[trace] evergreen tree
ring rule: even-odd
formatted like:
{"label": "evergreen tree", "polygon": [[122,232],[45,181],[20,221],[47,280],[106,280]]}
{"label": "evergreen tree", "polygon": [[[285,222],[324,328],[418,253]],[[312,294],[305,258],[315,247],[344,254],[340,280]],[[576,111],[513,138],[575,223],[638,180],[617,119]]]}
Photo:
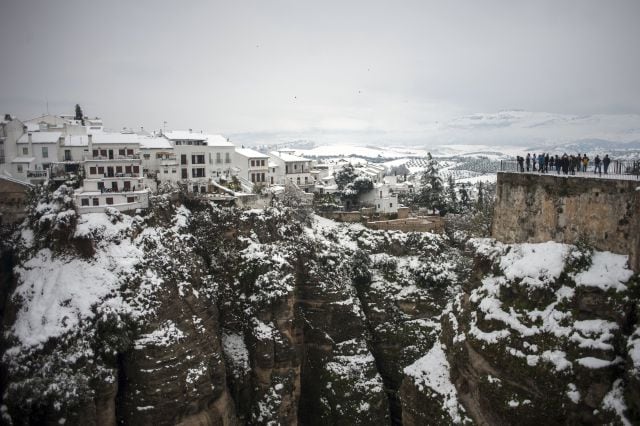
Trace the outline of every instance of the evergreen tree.
{"label": "evergreen tree", "polygon": [[439,174],[438,163],[428,152],[427,157],[427,166],[421,175],[420,186],[419,191],[418,189],[416,200],[419,205],[429,208],[435,213],[436,210],[443,210],[444,206],[444,196],[443,198],[444,189],[442,179]]}
{"label": "evergreen tree", "polygon": [[75,109],[75,120],[81,121],[82,125],[85,125],[83,112],[79,104],[76,104]]}
{"label": "evergreen tree", "polygon": [[343,190],[349,183],[351,183],[356,179],[357,175],[353,166],[350,162],[335,174],[335,180],[339,190]]}
{"label": "evergreen tree", "polygon": [[458,199],[456,191],[455,182],[451,173],[450,175],[449,173],[447,186],[446,191],[446,199],[447,211],[453,213],[459,213],[459,206]]}
{"label": "evergreen tree", "polygon": [[484,200],[483,183],[480,181],[478,184],[478,195],[476,203],[476,208],[479,212],[480,211],[484,209]]}
{"label": "evergreen tree", "polygon": [[462,183],[459,190],[460,194],[460,206],[462,211],[468,210],[470,206],[470,199],[466,184]]}

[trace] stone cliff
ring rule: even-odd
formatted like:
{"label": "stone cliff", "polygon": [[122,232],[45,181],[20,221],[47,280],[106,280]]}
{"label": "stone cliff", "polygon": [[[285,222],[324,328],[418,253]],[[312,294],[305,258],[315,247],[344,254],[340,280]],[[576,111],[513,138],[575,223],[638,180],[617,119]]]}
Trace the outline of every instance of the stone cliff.
{"label": "stone cliff", "polygon": [[39,202],[2,252],[9,265],[0,270],[9,298],[4,308],[0,415],[6,424],[146,424],[221,425],[259,424],[346,425],[479,423],[483,424],[613,422],[639,419],[640,330],[637,318],[637,285],[625,265],[626,257],[563,244],[503,244],[490,240],[475,240],[467,246],[456,244],[445,235],[372,230],[357,224],[341,224],[281,205],[260,210],[221,209],[203,200],[156,198],[151,211],[131,217],[110,209],[106,214],[75,215],[69,189],[62,187],[53,193],[41,193]]}
{"label": "stone cliff", "polygon": [[509,173],[498,173],[497,194],[492,229],[492,237],[506,243],[539,242],[554,241],[572,244],[585,239],[597,249],[629,255],[631,268],[640,271],[640,186],[640,182],[635,180],[624,180],[558,176],[551,174],[544,175]]}

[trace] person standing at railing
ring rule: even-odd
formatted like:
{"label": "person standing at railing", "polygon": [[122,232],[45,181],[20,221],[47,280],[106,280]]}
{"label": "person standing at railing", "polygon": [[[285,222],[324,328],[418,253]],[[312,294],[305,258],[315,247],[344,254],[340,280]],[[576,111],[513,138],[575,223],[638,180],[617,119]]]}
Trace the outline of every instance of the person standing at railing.
{"label": "person standing at railing", "polygon": [[589,159],[585,153],[582,159],[582,171],[585,172],[587,171],[587,168],[589,163]]}
{"label": "person standing at railing", "polygon": [[534,153],[532,157],[532,171],[535,172],[536,170],[536,164],[538,160],[537,159],[537,154]]}
{"label": "person standing at railing", "polygon": [[545,162],[545,158],[543,153],[540,153],[538,156],[539,173],[543,173],[544,172]]}
{"label": "person standing at railing", "polygon": [[550,157],[548,153],[546,153],[544,157],[544,172],[547,173],[548,173],[549,163]]}
{"label": "person standing at railing", "polygon": [[524,167],[523,162],[524,164],[524,158],[521,156],[517,156],[518,171],[520,172],[524,172]]}
{"label": "person standing at railing", "polygon": [[568,174],[569,166],[569,158],[567,154],[565,152],[561,160],[561,166],[563,174],[566,175]]}
{"label": "person standing at railing", "polygon": [[554,160],[557,174],[559,175],[561,170],[562,164],[562,162],[559,156],[557,155],[556,154]]}
{"label": "person standing at railing", "polygon": [[526,160],[526,171],[528,172],[530,171],[531,157],[529,153],[527,153]]}
{"label": "person standing at railing", "polygon": [[600,155],[596,155],[594,162],[595,167],[594,168],[594,174],[598,172],[600,176],[602,173],[601,164],[601,160],[599,156]]}
{"label": "person standing at railing", "polygon": [[611,160],[608,155],[609,154],[605,154],[605,156],[602,161],[604,168],[604,174],[608,174],[608,168],[611,161]]}

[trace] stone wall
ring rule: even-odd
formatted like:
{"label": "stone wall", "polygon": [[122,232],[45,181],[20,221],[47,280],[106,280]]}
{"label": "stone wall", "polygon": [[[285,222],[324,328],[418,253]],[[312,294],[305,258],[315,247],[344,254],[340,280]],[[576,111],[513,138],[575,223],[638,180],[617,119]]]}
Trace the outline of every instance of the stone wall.
{"label": "stone wall", "polygon": [[640,181],[509,173],[498,173],[496,202],[492,227],[492,236],[500,241],[509,243],[554,241],[573,244],[581,238],[586,238],[598,249],[629,255],[630,266],[636,271],[640,271],[640,188]]}
{"label": "stone wall", "polygon": [[26,207],[28,203],[28,198],[27,191],[30,185],[6,178],[0,176],[0,224],[12,224],[21,222],[26,216]]}
{"label": "stone wall", "polygon": [[444,230],[444,222],[442,218],[438,216],[431,216],[427,217],[418,217],[381,221],[367,222],[366,226],[372,229],[381,230],[397,230],[405,232],[427,232],[442,233]]}

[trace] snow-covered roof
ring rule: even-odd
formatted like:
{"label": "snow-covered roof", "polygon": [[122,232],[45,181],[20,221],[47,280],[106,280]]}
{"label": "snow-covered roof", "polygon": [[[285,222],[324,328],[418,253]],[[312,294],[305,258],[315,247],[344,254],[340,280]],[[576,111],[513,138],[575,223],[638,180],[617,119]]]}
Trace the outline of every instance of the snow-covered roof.
{"label": "snow-covered roof", "polygon": [[138,135],[134,134],[111,133],[103,132],[97,132],[92,134],[92,144],[140,144],[140,142],[143,138]]}
{"label": "snow-covered roof", "polygon": [[[61,132],[33,132],[31,137],[33,143],[57,143],[62,134]],[[18,139],[17,143],[28,143],[29,137],[27,133],[25,133]]]}
{"label": "snow-covered roof", "polygon": [[229,147],[234,147],[235,145],[231,142],[227,140],[224,136],[215,134],[217,135],[205,135],[207,140],[207,144],[208,146]]}
{"label": "snow-covered roof", "polygon": [[68,147],[72,147],[76,146],[77,147],[88,146],[88,142],[87,135],[66,135],[64,141],[64,146]]}
{"label": "snow-covered roof", "polygon": [[10,176],[4,175],[0,175],[0,179],[1,179],[18,184],[28,187],[33,187],[34,185],[28,182],[23,181]]}
{"label": "snow-covered roof", "polygon": [[280,166],[276,163],[272,161],[269,161],[268,166],[268,167],[275,168]]}
{"label": "snow-covered roof", "polygon": [[196,140],[203,141],[207,139],[207,135],[200,133],[196,133],[189,131],[185,131],[176,130],[164,132],[164,137],[170,140]]}
{"label": "snow-covered roof", "polygon": [[12,160],[12,163],[30,163],[34,161],[36,159],[33,157],[17,157]]}
{"label": "snow-covered roof", "polygon": [[278,158],[286,162],[307,162],[311,160],[305,158],[290,154],[289,153],[272,151],[270,154],[271,155]]}
{"label": "snow-covered roof", "polygon": [[145,149],[171,149],[173,148],[171,144],[167,139],[160,137],[144,137],[139,139],[140,144],[140,148]]}
{"label": "snow-covered roof", "polygon": [[236,148],[235,151],[239,154],[249,158],[268,158],[268,155],[259,152],[252,149],[246,148]]}

